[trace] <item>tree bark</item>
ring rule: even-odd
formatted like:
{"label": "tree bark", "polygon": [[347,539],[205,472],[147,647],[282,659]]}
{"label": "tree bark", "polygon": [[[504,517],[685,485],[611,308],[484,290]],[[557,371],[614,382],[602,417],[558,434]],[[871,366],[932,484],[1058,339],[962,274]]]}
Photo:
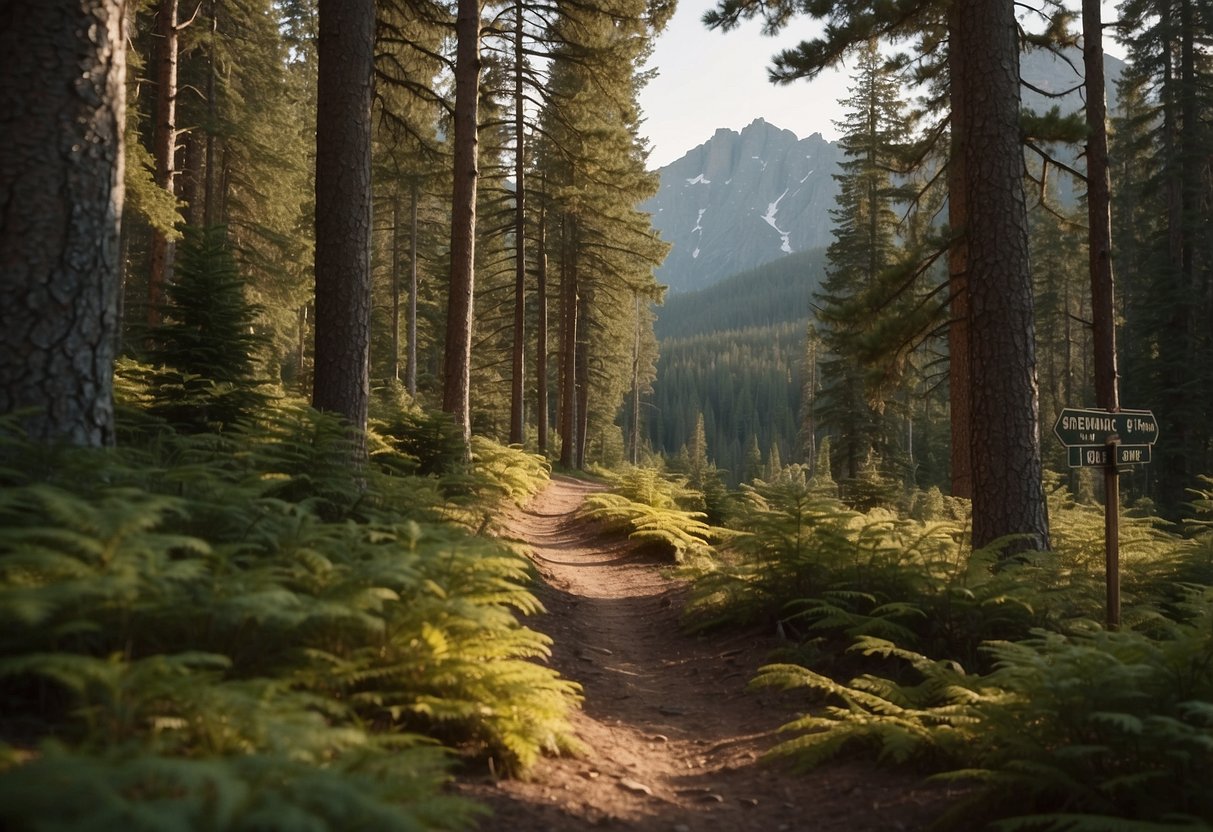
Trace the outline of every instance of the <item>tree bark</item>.
{"label": "tree bark", "polygon": [[526,257],[525,236],[525,123],[523,74],[524,64],[523,39],[524,19],[522,2],[515,2],[515,83],[514,96],[515,118],[514,128],[515,160],[515,216],[514,220],[515,250],[514,329],[513,333],[510,417],[510,443],[521,445],[525,440],[525,351],[526,343],[525,320]]}
{"label": "tree bark", "polygon": [[1018,537],[1003,552],[1048,548],[1048,524],[1042,481],[1034,339],[1034,320],[1019,125],[1018,33],[1011,0],[972,0],[956,4],[951,46],[954,57],[952,87],[960,95],[963,106],[953,113],[953,130],[959,135],[964,184],[965,221],[961,230],[967,251],[967,287],[970,333],[968,349],[971,370],[970,431],[973,490],[972,545],[978,549],[1010,534]]}
{"label": "tree bark", "polygon": [[419,181],[414,177],[411,182],[410,201],[410,281],[407,317],[407,344],[406,389],[410,396],[415,398],[417,394],[417,319],[418,305],[417,301],[418,285],[418,245]]}
{"label": "tree bark", "polygon": [[[950,87],[952,127],[948,177],[948,201],[949,223],[953,237],[949,249],[949,279],[950,319],[948,332],[949,364],[951,494],[955,497],[972,499],[970,404],[971,373],[969,359],[969,333],[968,260],[967,239],[964,232],[967,221],[965,186],[966,181],[964,136],[956,126],[966,121],[966,90],[954,81]],[[949,52],[949,74],[954,80],[962,69],[959,51],[954,49]],[[953,3],[950,12],[950,26],[954,31],[958,25],[959,3]]]}
{"label": "tree bark", "polygon": [[400,239],[401,235],[400,222],[400,202],[398,193],[395,193],[392,202],[392,259],[390,272],[392,305],[391,322],[391,355],[389,365],[389,374],[394,381],[400,382],[400,327],[401,305],[400,266]]}
{"label": "tree bark", "polygon": [[461,429],[466,443],[470,441],[470,370],[473,310],[476,213],[476,198],[478,179],[478,111],[480,60],[479,50],[480,32],[479,0],[459,0],[456,27],[456,46],[453,180],[450,277],[444,357],[443,410],[451,414]]}
{"label": "tree bark", "polygon": [[122,213],[125,100],[125,4],[119,0],[41,0],[35,3],[5,2],[0,41],[0,163],[0,258],[4,274],[0,287],[0,415],[21,412],[20,423],[33,439],[93,447],[114,443],[112,379],[120,272],[120,218]]}
{"label": "tree bark", "polygon": [[[170,193],[175,193],[176,172],[175,167],[177,124],[176,113],[178,73],[178,0],[160,0],[156,26],[156,97],[153,139],[153,153],[156,185]],[[160,325],[163,311],[165,288],[170,281],[174,254],[174,243],[162,229],[152,229],[148,287],[147,322],[150,329]]]}
{"label": "tree bark", "polygon": [[366,429],[369,394],[369,344],[371,293],[370,249],[371,231],[371,114],[375,20],[374,0],[320,0],[318,48],[315,276],[315,346],[313,404],[317,409],[338,413],[359,432]]}
{"label": "tree bark", "polygon": [[582,290],[579,285],[577,301],[575,305],[577,321],[576,325],[575,360],[576,417],[574,462],[577,469],[585,469],[588,437],[590,379],[589,346],[588,342],[589,332],[588,323],[592,289]]}
{"label": "tree bark", "polygon": [[577,390],[576,375],[578,303],[575,233],[576,222],[574,218],[565,218],[562,236],[562,255],[560,350],[560,425],[561,441],[560,464],[568,470],[576,467],[577,427]]}
{"label": "tree bark", "polygon": [[1119,410],[1118,371],[1115,324],[1115,287],[1111,256],[1110,174],[1109,170],[1101,12],[1099,0],[1084,0],[1082,13],[1088,138],[1086,151],[1087,171],[1087,196],[1089,239],[1089,270],[1091,285],[1096,403],[1100,408]]}
{"label": "tree bark", "polygon": [[546,232],[546,199],[541,205],[538,231],[536,304],[537,308],[536,337],[536,402],[537,446],[540,454],[546,454],[548,445],[549,417],[548,370],[547,355],[548,346],[547,283],[547,270],[548,266]]}

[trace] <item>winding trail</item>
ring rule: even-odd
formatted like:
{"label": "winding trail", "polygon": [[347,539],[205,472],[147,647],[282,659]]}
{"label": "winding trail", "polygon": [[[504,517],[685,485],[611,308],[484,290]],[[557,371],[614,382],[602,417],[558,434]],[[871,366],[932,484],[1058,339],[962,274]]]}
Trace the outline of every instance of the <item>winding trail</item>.
{"label": "winding trail", "polygon": [[584,709],[574,716],[574,729],[590,751],[580,758],[545,759],[527,781],[464,777],[457,790],[489,805],[494,814],[479,825],[484,832],[606,829],[642,832],[779,832],[852,832],[920,829],[948,800],[945,790],[921,786],[919,778],[854,763],[832,765],[804,775],[759,759],[777,741],[776,730],[809,705],[796,693],[746,692],[745,685],[778,642],[759,632],[706,637],[687,636],[679,629],[678,616],[686,587],[662,574],[667,565],[637,551],[632,543],[573,517],[584,497],[602,487],[558,475],[526,509],[505,519],[508,535],[526,543],[545,584],[537,590],[549,613],[527,623],[554,638],[551,666],[584,686]]}

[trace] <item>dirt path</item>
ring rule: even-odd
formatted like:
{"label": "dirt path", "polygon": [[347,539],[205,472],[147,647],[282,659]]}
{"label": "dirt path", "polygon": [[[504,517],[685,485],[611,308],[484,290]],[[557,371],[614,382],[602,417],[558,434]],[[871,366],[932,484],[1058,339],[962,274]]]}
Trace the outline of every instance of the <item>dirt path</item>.
{"label": "dirt path", "polygon": [[509,534],[527,543],[546,584],[539,592],[549,614],[527,623],[554,638],[552,666],[584,686],[585,704],[574,720],[577,733],[590,750],[584,757],[543,760],[528,782],[464,779],[459,791],[489,804],[494,813],[480,829],[526,832],[596,828],[662,832],[814,830],[819,832],[917,829],[937,813],[947,794],[920,786],[916,778],[852,764],[834,765],[806,775],[758,759],[776,741],[775,730],[797,714],[797,698],[791,694],[746,692],[744,687],[775,643],[760,632],[709,638],[686,636],[677,625],[684,588],[661,574],[664,565],[636,553],[628,540],[608,537],[572,517],[576,507],[597,486],[558,476],[526,510],[508,519]]}

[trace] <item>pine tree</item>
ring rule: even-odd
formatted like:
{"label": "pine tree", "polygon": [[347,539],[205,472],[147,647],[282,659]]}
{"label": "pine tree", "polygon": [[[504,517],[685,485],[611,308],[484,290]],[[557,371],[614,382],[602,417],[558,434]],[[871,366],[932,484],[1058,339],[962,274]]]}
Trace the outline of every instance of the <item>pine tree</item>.
{"label": "pine tree", "polygon": [[900,86],[885,64],[874,41],[869,41],[859,54],[846,116],[837,124],[846,158],[835,177],[840,184],[836,207],[830,211],[834,222],[834,241],[827,250],[827,275],[819,294],[818,318],[823,326],[822,342],[829,352],[821,363],[822,386],[816,411],[822,425],[832,433],[838,468],[844,479],[855,479],[876,450],[885,455],[894,443],[893,429],[876,402],[872,371],[863,363],[864,341],[877,326],[876,316],[889,308],[887,298],[880,298],[881,276],[898,261],[896,235],[898,219],[893,206],[900,193],[893,185],[890,171],[896,169],[897,150],[907,142],[899,102]]}
{"label": "pine tree", "polygon": [[266,403],[267,397],[260,389],[256,354],[265,344],[254,332],[258,309],[245,298],[246,283],[239,273],[224,227],[217,226],[206,229],[188,228],[178,252],[175,282],[166,287],[163,323],[151,331],[150,361],[161,366],[154,379],[152,412],[163,417],[179,429],[191,432],[217,431],[253,416]]}
{"label": "pine tree", "polygon": [[1121,37],[1129,48],[1130,66],[1121,82],[1124,106],[1114,150],[1123,198],[1114,221],[1123,276],[1126,337],[1121,340],[1124,356],[1123,400],[1130,406],[1148,406],[1158,414],[1160,431],[1151,469],[1157,500],[1165,515],[1176,516],[1197,476],[1208,471],[1213,461],[1213,434],[1206,415],[1213,406],[1211,375],[1213,344],[1207,324],[1213,305],[1208,289],[1213,271],[1213,220],[1207,175],[1213,137],[1204,115],[1213,105],[1213,64],[1204,53],[1213,28],[1213,15],[1205,4],[1187,0],[1153,3],[1131,0],[1121,8]]}

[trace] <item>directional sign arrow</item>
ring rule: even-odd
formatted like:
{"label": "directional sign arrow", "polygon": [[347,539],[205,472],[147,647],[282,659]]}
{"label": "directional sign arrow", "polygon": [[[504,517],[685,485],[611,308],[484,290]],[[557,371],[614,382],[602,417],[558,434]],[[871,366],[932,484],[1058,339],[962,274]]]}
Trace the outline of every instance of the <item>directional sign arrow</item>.
{"label": "directional sign arrow", "polygon": [[1158,435],[1157,421],[1150,410],[1122,410],[1114,412],[1108,410],[1064,408],[1060,413],[1054,427],[1054,433],[1063,444],[1069,446],[1093,446],[1106,444],[1110,436],[1118,436],[1121,443],[1132,446],[1151,445],[1156,442]]}
{"label": "directional sign arrow", "polygon": [[[1067,447],[1070,467],[1080,467],[1103,466],[1107,464],[1108,458],[1108,445],[1095,445],[1093,446],[1071,446]],[[1116,445],[1116,463],[1118,467],[1140,464],[1145,464],[1151,462],[1151,445]]]}

